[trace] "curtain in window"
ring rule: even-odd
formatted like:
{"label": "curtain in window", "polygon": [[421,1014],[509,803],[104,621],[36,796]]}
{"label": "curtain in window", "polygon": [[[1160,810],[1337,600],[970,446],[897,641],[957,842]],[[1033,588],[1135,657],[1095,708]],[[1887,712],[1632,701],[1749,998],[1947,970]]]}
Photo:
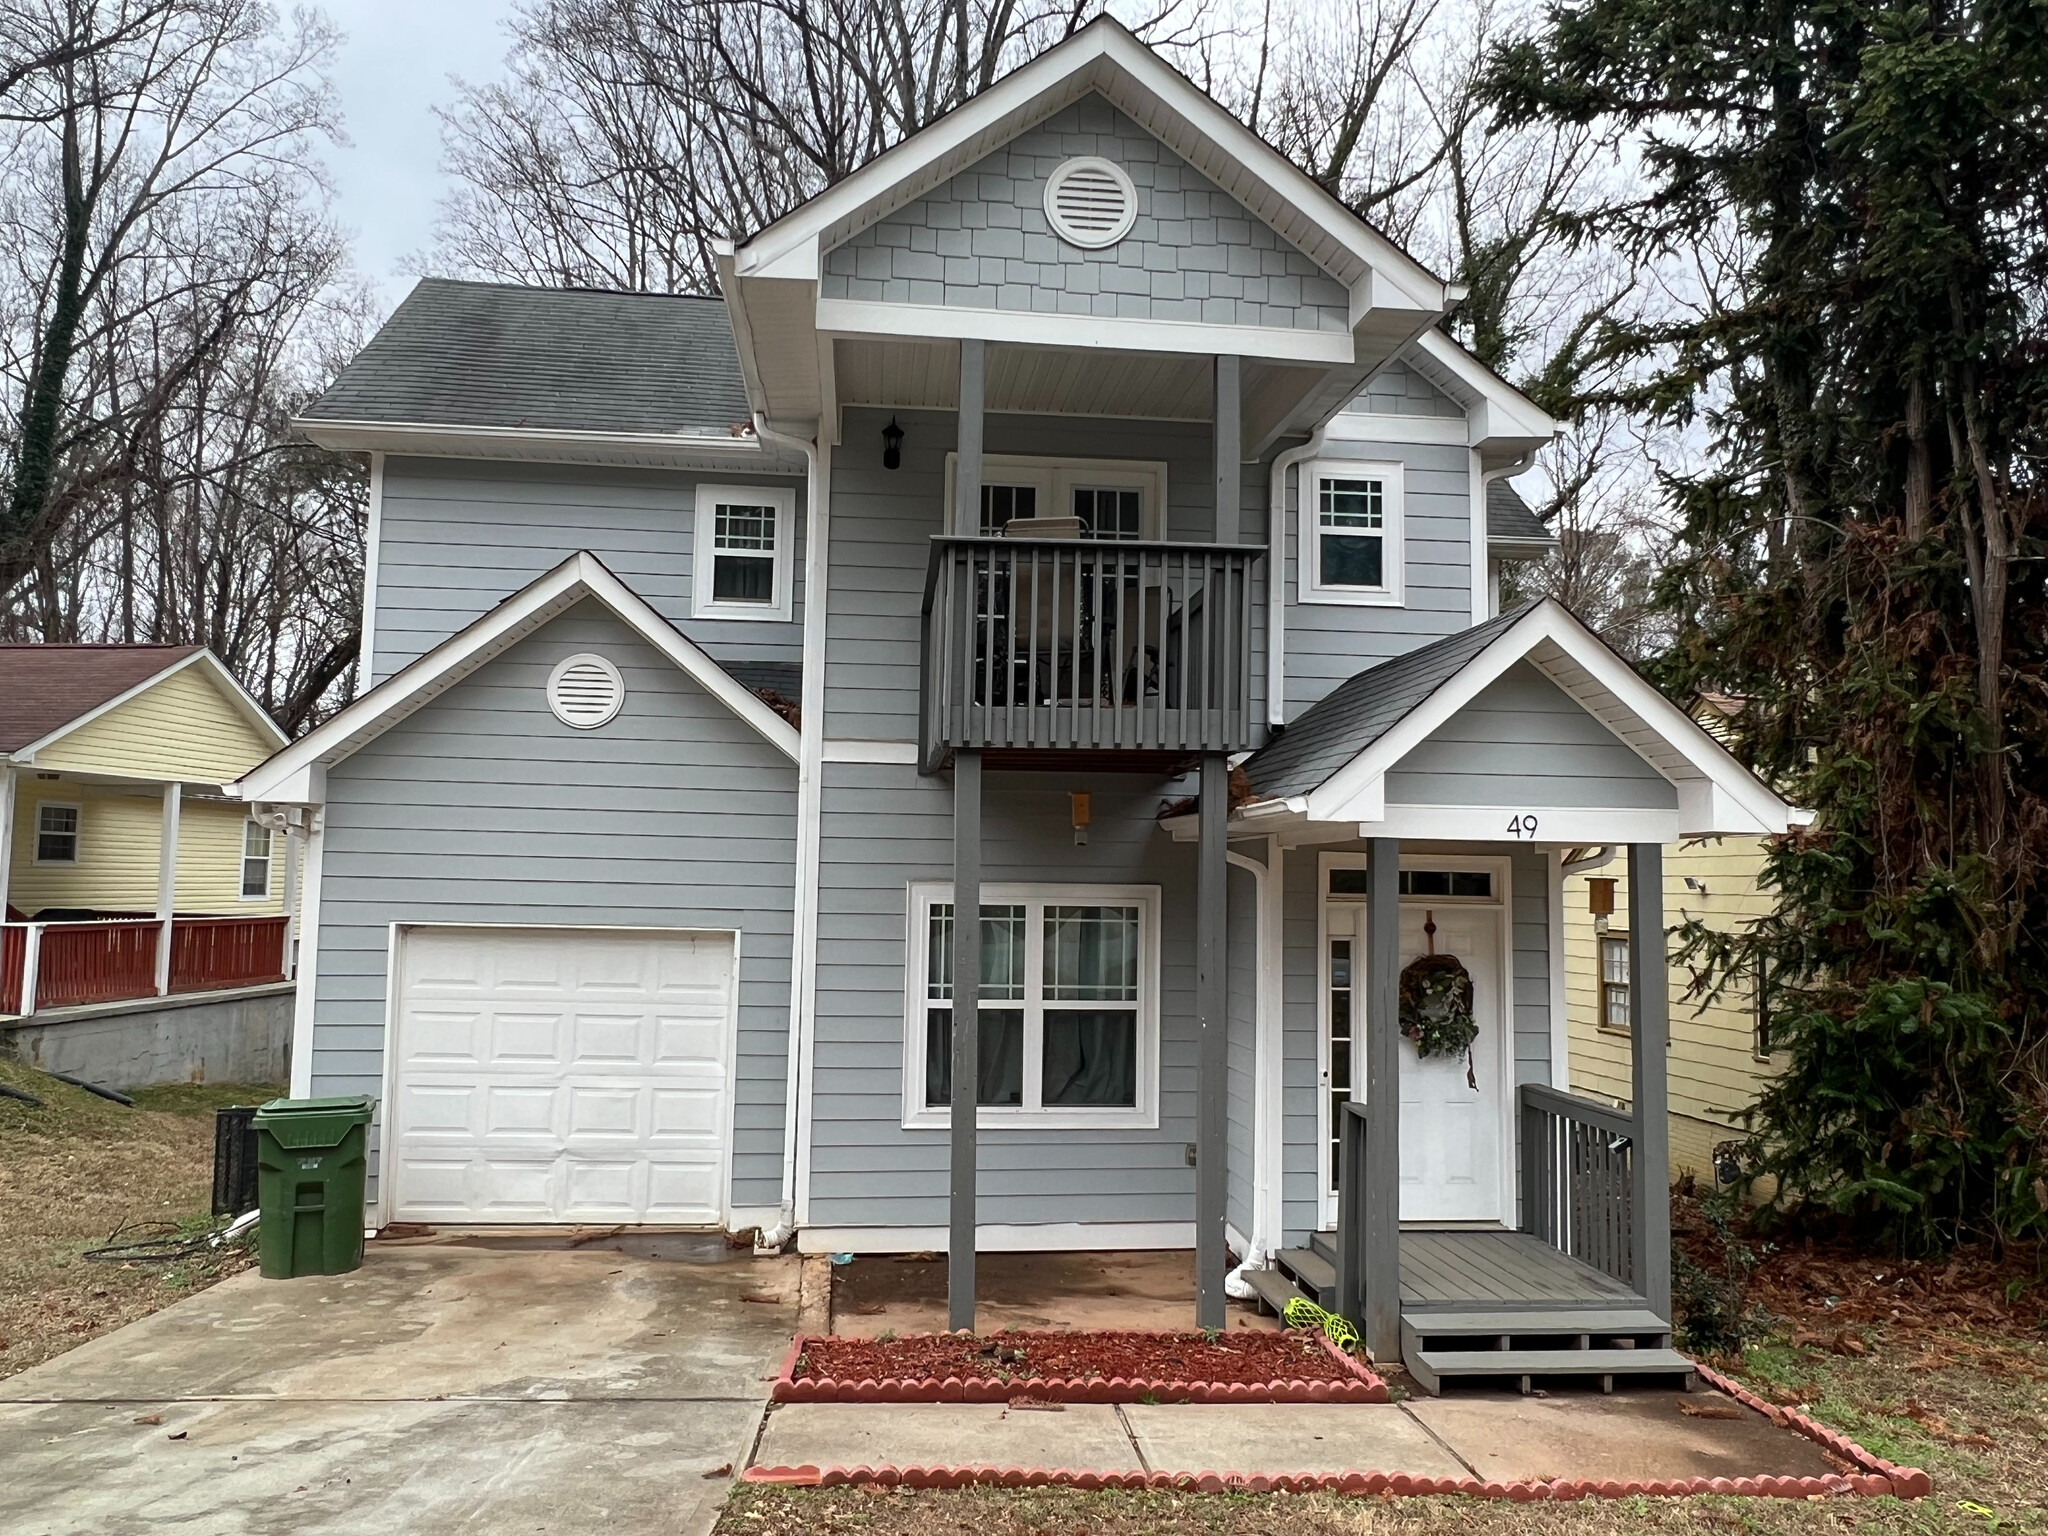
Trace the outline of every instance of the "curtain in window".
{"label": "curtain in window", "polygon": [[1047,1105],[1134,1105],[1136,1101],[1136,1015],[1129,1009],[1076,1011],[1048,1010],[1043,1023],[1043,1102]]}
{"label": "curtain in window", "polygon": [[[979,1018],[977,1074],[977,1103],[986,1106],[1019,1106],[1023,1098],[1024,1012],[1015,1009],[983,1009]],[[952,1008],[928,1008],[926,1031],[926,1104],[935,1107],[951,1103]]]}

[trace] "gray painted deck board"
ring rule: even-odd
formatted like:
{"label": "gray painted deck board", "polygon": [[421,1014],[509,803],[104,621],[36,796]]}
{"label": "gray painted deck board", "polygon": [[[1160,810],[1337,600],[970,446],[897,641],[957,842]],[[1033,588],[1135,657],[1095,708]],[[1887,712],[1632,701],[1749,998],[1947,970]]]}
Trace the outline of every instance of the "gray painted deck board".
{"label": "gray painted deck board", "polygon": [[1530,1306],[1610,1309],[1642,1303],[1625,1285],[1523,1233],[1484,1231],[1404,1231],[1402,1238],[1402,1299],[1404,1311],[1440,1309],[1459,1311],[1493,1307]]}

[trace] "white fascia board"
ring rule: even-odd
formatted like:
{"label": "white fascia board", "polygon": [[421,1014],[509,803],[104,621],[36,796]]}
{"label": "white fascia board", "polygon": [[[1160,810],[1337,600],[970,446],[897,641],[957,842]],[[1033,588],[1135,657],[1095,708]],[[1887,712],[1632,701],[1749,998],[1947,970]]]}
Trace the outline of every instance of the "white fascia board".
{"label": "white fascia board", "polygon": [[798,733],[630,590],[593,555],[581,550],[356,700],[325,723],[252,770],[229,789],[245,801],[291,800],[283,791],[310,788],[307,770],[342,760],[586,597],[594,597],[794,762],[798,755]]}
{"label": "white fascia board", "polygon": [[[1375,781],[1384,781],[1384,775],[1541,642],[1548,639],[1575,661],[1611,699],[1636,717],[1713,787],[1720,798],[1680,804],[1685,815],[1731,816],[1737,825],[1673,828],[1688,833],[1756,836],[1785,831],[1793,822],[1793,810],[1743,767],[1703,728],[1636,673],[1555,600],[1545,599],[1383,735],[1308,796],[1308,819],[1315,821],[1367,821]],[[1659,770],[1684,795],[1688,781]]]}
{"label": "white fascia board", "polygon": [[1355,835],[1361,838],[1392,837],[1408,841],[1437,841],[1505,843],[1530,839],[1510,829],[1511,825],[1535,826],[1542,845],[1645,842],[1666,845],[1680,841],[1684,834],[1682,813],[1674,810],[1531,806],[1425,805],[1395,804],[1386,806],[1379,818],[1358,823]]}
{"label": "white fascia board", "polygon": [[745,466],[757,472],[801,474],[801,467],[773,460],[756,438],[709,433],[642,433],[494,427],[455,423],[433,424],[295,418],[291,426],[316,445],[335,451],[380,452],[399,455],[469,457],[541,462],[610,463],[639,467],[718,468]]}
{"label": "white fascia board", "polygon": [[993,342],[1069,348],[1206,355],[1220,352],[1261,359],[1335,366],[1352,363],[1356,345],[1350,332],[1227,325],[1145,319],[1096,317],[889,302],[819,298],[816,307],[818,329],[837,335],[888,340],[977,338]]}
{"label": "white fascia board", "polygon": [[1468,408],[1469,446],[1480,447],[1503,439],[1513,442],[1547,443],[1560,431],[1559,424],[1522,393],[1485,366],[1454,339],[1433,326],[1419,334],[1412,346],[1420,354],[1418,370]]}
{"label": "white fascia board", "polygon": [[1343,410],[1330,418],[1325,431],[1326,441],[1333,444],[1365,444],[1377,446],[1400,446],[1427,444],[1468,448],[1469,427],[1466,421],[1454,417],[1420,416]]}
{"label": "white fascia board", "polygon": [[[907,183],[912,198],[938,183],[931,170],[1012,122],[1011,136],[1095,89],[1192,162],[1200,161],[1157,120],[1162,111],[1317,225],[1355,260],[1386,280],[1391,291],[1374,297],[1379,308],[1406,307],[1441,315],[1454,301],[1449,285],[1361,219],[1290,161],[1254,134],[1112,18],[1101,17],[753,237],[734,252],[738,273],[816,278],[821,240],[831,230],[856,231],[864,210],[900,206]],[[1349,284],[1358,274],[1335,274]]]}
{"label": "white fascia board", "polygon": [[736,259],[732,246],[722,243],[715,253],[716,270],[734,334],[735,348],[743,377],[743,384],[750,410],[757,420],[767,416],[767,401],[754,356],[751,317],[748,311],[737,272]]}
{"label": "white fascia board", "polygon": [[174,662],[131,687],[97,705],[49,733],[7,755],[16,763],[31,764],[35,754],[150,690],[168,678],[193,666],[206,671],[227,695],[231,705],[274,747],[281,747],[290,738],[210,650],[201,648]]}

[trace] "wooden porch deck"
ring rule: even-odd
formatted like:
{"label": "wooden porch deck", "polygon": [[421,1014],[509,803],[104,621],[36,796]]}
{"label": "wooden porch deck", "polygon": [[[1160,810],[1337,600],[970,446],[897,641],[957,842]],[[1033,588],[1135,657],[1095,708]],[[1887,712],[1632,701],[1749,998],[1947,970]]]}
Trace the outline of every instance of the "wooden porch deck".
{"label": "wooden porch deck", "polygon": [[1404,1229],[1401,1235],[1401,1301],[1403,1313],[1529,1310],[1595,1310],[1644,1307],[1646,1300],[1621,1282],[1526,1233],[1501,1230]]}

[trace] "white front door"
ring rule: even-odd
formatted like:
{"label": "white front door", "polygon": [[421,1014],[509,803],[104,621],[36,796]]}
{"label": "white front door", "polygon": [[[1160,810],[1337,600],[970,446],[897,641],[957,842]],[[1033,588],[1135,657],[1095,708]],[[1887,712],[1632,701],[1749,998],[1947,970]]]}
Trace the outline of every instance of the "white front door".
{"label": "white front door", "polygon": [[485,927],[419,927],[403,934],[399,954],[383,1174],[394,1182],[388,1204],[394,1219],[463,1223],[639,1223],[710,1226],[723,1222],[727,1168],[734,959],[733,934]]}
{"label": "white front door", "polygon": [[[1405,1037],[1397,1045],[1401,1076],[1401,1219],[1414,1222],[1505,1222],[1512,1216],[1505,1165],[1504,1072],[1509,1030],[1502,976],[1503,908],[1489,903],[1450,904],[1405,897],[1401,904],[1401,964],[1427,953],[1426,921],[1434,919],[1436,952],[1456,955],[1472,978],[1478,1033],[1468,1058],[1422,1057]],[[1333,1221],[1341,1105],[1346,1100],[1364,1101],[1365,907],[1360,901],[1328,900],[1324,912],[1323,986],[1325,1137],[1322,1161],[1326,1225]]]}

